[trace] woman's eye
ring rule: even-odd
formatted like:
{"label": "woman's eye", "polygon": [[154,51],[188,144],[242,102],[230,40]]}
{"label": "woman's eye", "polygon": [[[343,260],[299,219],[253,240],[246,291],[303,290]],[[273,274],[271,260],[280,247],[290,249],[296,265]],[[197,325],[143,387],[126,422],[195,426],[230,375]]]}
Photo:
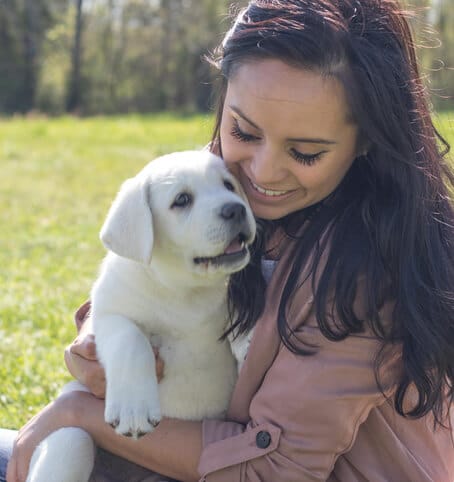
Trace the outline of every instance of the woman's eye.
{"label": "woman's eye", "polygon": [[249,134],[246,133],[241,130],[236,119],[234,119],[233,124],[231,131],[232,136],[240,141],[245,142],[249,142],[258,140],[259,138],[256,136]]}
{"label": "woman's eye", "polygon": [[228,190],[233,192],[235,191],[235,187],[234,187],[233,183],[227,180],[224,180],[224,187]]}
{"label": "woman's eye", "polygon": [[171,208],[175,208],[175,207],[179,208],[189,206],[192,202],[192,197],[189,193],[183,192],[177,195],[174,200],[171,206]]}
{"label": "woman's eye", "polygon": [[302,164],[308,165],[312,165],[320,159],[323,154],[328,151],[321,151],[317,153],[313,154],[305,154],[300,152],[295,149],[292,148],[290,151],[293,158],[298,162]]}

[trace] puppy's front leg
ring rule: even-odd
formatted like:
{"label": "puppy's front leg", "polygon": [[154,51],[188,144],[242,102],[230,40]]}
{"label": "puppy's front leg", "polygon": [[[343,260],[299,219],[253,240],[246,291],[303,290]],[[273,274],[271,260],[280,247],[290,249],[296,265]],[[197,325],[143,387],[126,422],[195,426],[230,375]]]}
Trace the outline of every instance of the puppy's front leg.
{"label": "puppy's front leg", "polygon": [[126,318],[118,315],[106,315],[97,318],[94,312],[93,321],[93,327],[97,345],[98,357],[105,368],[106,376],[106,390],[105,421],[113,426],[117,433],[129,436],[138,437],[152,430],[159,422],[161,418],[158,390],[158,385],[155,368],[155,358],[150,343],[144,334],[133,322]]}

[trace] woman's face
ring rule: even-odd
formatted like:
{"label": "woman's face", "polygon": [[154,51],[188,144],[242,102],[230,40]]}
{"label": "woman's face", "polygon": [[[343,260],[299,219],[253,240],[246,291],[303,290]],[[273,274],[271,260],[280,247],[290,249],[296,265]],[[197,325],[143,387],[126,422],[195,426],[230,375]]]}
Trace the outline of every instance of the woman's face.
{"label": "woman's face", "polygon": [[343,88],[336,79],[323,76],[313,71],[292,67],[278,60],[257,60],[241,65],[228,82],[220,129],[220,135],[223,158],[240,181],[245,191],[255,215],[264,219],[277,219],[322,200],[336,188],[350,167],[356,155],[358,129],[349,119],[349,112]]}

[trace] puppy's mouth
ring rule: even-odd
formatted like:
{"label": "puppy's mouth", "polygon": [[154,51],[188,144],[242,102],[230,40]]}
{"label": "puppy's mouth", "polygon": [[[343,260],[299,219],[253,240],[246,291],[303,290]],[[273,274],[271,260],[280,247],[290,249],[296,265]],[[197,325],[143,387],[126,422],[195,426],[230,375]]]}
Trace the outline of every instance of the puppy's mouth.
{"label": "puppy's mouth", "polygon": [[233,239],[222,254],[212,257],[198,257],[194,258],[194,263],[198,265],[211,265],[216,266],[232,264],[236,263],[244,259],[249,253],[248,248],[246,241],[248,237],[243,233],[239,233],[239,235]]}

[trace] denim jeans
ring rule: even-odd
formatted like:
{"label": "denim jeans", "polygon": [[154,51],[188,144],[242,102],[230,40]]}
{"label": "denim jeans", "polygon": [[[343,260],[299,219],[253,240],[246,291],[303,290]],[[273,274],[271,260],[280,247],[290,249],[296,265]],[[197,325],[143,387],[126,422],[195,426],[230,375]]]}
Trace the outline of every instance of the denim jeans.
{"label": "denim jeans", "polygon": [[[89,482],[170,482],[174,479],[167,478],[100,449],[98,449],[94,470]],[[0,429],[0,482],[6,482],[6,469],[8,460],[11,454],[12,446],[17,432],[10,430]]]}
{"label": "denim jeans", "polygon": [[12,446],[17,432],[10,430],[0,429],[0,482],[6,482],[6,469],[9,457],[10,457],[11,453]]}

